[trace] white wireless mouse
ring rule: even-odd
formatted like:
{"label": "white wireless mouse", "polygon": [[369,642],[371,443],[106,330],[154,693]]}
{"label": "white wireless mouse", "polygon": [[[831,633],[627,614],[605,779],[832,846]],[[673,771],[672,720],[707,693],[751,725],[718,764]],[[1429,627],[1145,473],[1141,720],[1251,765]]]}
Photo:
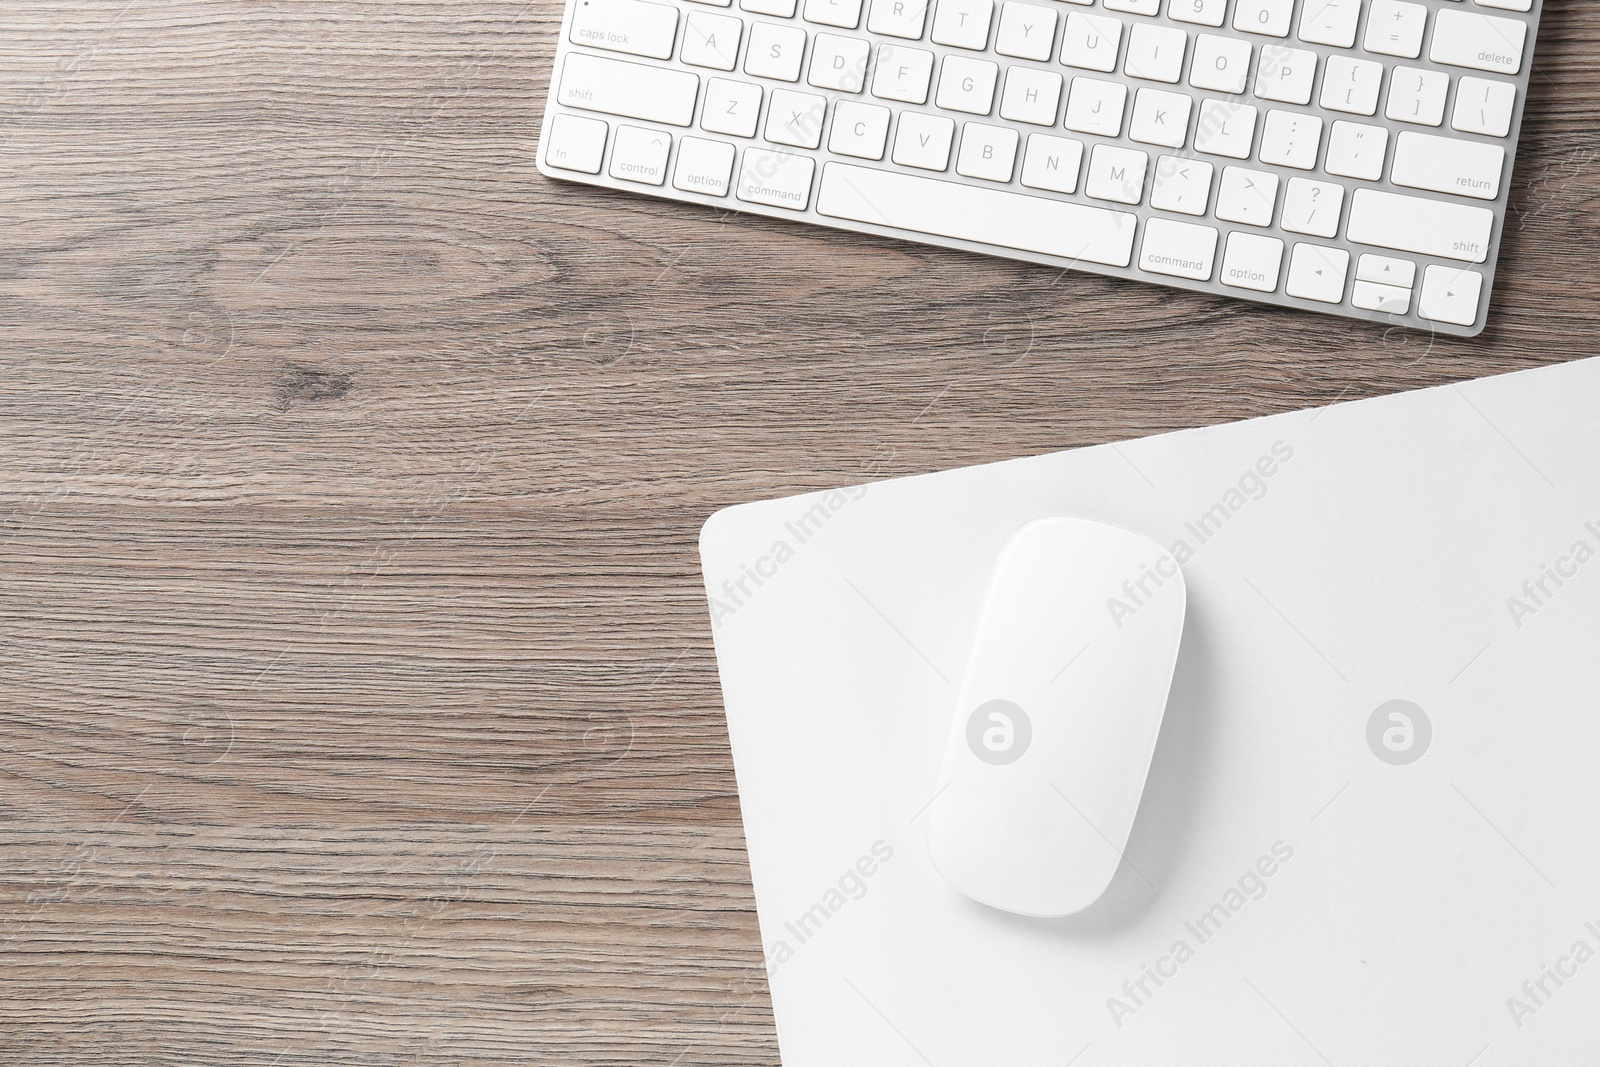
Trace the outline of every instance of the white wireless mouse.
{"label": "white wireless mouse", "polygon": [[1168,697],[1185,615],[1186,591],[1175,557],[1152,540],[1100,522],[1050,517],[1030,523],[1013,535],[999,556],[987,591],[949,733],[939,782],[942,789],[930,807],[929,842],[934,865],[951,887],[978,902],[1024,916],[1057,917],[1079,912],[1102,896],[1121,862],[1145,785]]}

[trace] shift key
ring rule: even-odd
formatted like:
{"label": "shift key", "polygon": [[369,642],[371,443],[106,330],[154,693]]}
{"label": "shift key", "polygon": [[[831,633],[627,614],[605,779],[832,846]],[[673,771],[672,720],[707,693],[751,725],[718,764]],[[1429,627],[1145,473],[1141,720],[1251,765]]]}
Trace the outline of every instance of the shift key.
{"label": "shift key", "polygon": [[698,76],[686,72],[609,59],[582,53],[569,53],[565,59],[557,98],[559,103],[570,107],[686,127],[692,119],[699,82]]}
{"label": "shift key", "polygon": [[1490,209],[1362,188],[1354,193],[1347,231],[1347,238],[1354,242],[1403,251],[1482,264],[1488,258],[1494,215]]}
{"label": "shift key", "polygon": [[667,60],[672,55],[678,16],[677,8],[644,0],[576,0],[569,38],[575,44]]}

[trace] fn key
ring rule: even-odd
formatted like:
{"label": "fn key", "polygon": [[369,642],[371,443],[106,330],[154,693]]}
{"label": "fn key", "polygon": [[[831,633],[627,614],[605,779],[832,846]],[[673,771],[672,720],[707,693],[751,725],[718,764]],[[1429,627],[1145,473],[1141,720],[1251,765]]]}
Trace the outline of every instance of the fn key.
{"label": "fn key", "polygon": [[608,131],[605,121],[557,113],[551,117],[543,136],[543,158],[548,166],[588,174],[599,174]]}

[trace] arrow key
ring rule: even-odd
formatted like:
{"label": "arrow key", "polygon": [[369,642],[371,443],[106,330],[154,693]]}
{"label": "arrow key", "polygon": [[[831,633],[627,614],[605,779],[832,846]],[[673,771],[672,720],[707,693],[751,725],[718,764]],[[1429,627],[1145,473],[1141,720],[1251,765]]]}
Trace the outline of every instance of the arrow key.
{"label": "arrow key", "polygon": [[1414,287],[1416,267],[1412,261],[1369,254],[1364,254],[1359,258],[1356,276],[1357,280],[1410,289]]}
{"label": "arrow key", "polygon": [[1294,246],[1285,291],[1289,296],[1332,304],[1342,303],[1350,258],[1349,251],[1306,243],[1301,243]]}
{"label": "arrow key", "polygon": [[1357,280],[1354,285],[1351,298],[1351,302],[1354,307],[1400,315],[1406,314],[1410,308],[1412,297],[1411,289],[1361,280]]}
{"label": "arrow key", "polygon": [[1470,327],[1476,322],[1484,278],[1475,271],[1446,266],[1434,265],[1426,268],[1418,312],[1421,317],[1428,320]]}

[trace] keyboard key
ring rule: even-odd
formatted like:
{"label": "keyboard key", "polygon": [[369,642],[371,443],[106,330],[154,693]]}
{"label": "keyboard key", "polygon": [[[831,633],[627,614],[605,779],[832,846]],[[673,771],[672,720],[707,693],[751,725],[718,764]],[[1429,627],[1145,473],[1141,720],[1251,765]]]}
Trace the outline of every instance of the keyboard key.
{"label": "keyboard key", "polygon": [[784,18],[789,18],[794,15],[796,8],[796,0],[741,0],[739,5],[742,10]]}
{"label": "keyboard key", "polygon": [[1070,259],[1123,267],[1130,265],[1138,217],[1129,213],[923,177],[832,162],[825,164],[818,194],[818,211],[824,215]]}
{"label": "keyboard key", "polygon": [[1064,65],[1108,73],[1116,69],[1122,33],[1122,22],[1114,18],[1072,12],[1067,17],[1060,53],[1060,63]]}
{"label": "keyboard key", "polygon": [[925,27],[927,10],[927,0],[872,0],[866,27],[871,33],[911,40],[920,40]]}
{"label": "keyboard key", "polygon": [[1346,236],[1353,242],[1418,254],[1481,263],[1487,259],[1494,214],[1486,208],[1369,189],[1359,189],[1354,192]]}
{"label": "keyboard key", "polygon": [[1319,152],[1323,122],[1320,118],[1274,109],[1268,113],[1264,126],[1258,157],[1262,163],[1309,170],[1315,167]]}
{"label": "keyboard key", "polygon": [[811,157],[782,150],[772,151],[749,147],[744,152],[736,193],[737,198],[747,202],[801,210],[805,209],[810,199],[810,186],[816,164]]}
{"label": "keyboard key", "polygon": [[1339,304],[1343,299],[1349,264],[1350,254],[1345,250],[1303,243],[1294,245],[1285,290],[1289,296],[1332,304]]}
{"label": "keyboard key", "polygon": [[1307,50],[1279,47],[1267,47],[1262,50],[1255,81],[1254,95],[1260,99],[1304,105],[1310,103],[1317,67],[1317,53]]}
{"label": "keyboard key", "polygon": [[762,89],[754,84],[718,78],[708,79],[705,101],[702,111],[700,125],[706,131],[753,138],[756,130],[762,97]]}
{"label": "keyboard key", "polygon": [[1148,156],[1142,152],[1106,144],[1096,145],[1091,154],[1084,193],[1091,198],[1132,205],[1142,202],[1145,178],[1148,167]]}
{"label": "keyboard key", "polygon": [[1427,8],[1421,4],[1405,2],[1401,0],[1372,0],[1363,46],[1367,52],[1412,59],[1420,56],[1427,20]]}
{"label": "keyboard key", "polygon": [[829,150],[833,153],[880,161],[884,154],[891,115],[889,108],[853,101],[842,101],[837,104],[830,131]]}
{"label": "keyboard key", "polygon": [[1217,27],[1222,27],[1224,20],[1228,0],[1169,0],[1168,17],[1174,21]]}
{"label": "keyboard key", "polygon": [[1068,103],[1063,123],[1068,130],[1110,137],[1120,136],[1126,104],[1127,88],[1122,84],[1084,77],[1077,77],[1072,80]]}
{"label": "keyboard key", "polygon": [[1211,164],[1183,157],[1167,155],[1158,159],[1149,205],[1158,209],[1202,217],[1209,210],[1211,183],[1214,169]]}
{"label": "keyboard key", "polygon": [[1286,231],[1333,239],[1338,234],[1345,191],[1342,185],[1299,178],[1290,178],[1287,187],[1279,226]]}
{"label": "keyboard key", "polygon": [[1325,109],[1367,116],[1373,116],[1377,110],[1385,70],[1380,63],[1337,55],[1328,57],[1320,100],[1321,106]]}
{"label": "keyboard key", "polygon": [[1156,217],[1147,221],[1138,267],[1148,272],[1197,280],[1209,280],[1214,266],[1219,234],[1215,228]]}
{"label": "keyboard key", "polygon": [[1128,135],[1132,141],[1173,148],[1181,148],[1186,140],[1192,100],[1189,95],[1146,88],[1140,88],[1137,93]]}
{"label": "keyboard key", "polygon": [[806,21],[840,28],[855,29],[860,23],[862,0],[805,0],[803,16]]}
{"label": "keyboard key", "polygon": [[699,80],[694,74],[572,52],[565,58],[557,98],[559,103],[576,108],[680,126],[688,126],[692,118]]}
{"label": "keyboard key", "polygon": [[1279,178],[1274,173],[1229,166],[1225,168],[1219,187],[1215,214],[1218,219],[1262,227],[1270,226],[1275,216]]}
{"label": "keyboard key", "polygon": [[1502,138],[1509,135],[1513,118],[1517,89],[1514,84],[1463,76],[1459,81],[1451,126],[1458,131]]}
{"label": "keyboard key", "polygon": [[1015,130],[968,121],[964,126],[955,170],[962,175],[1002,183],[1010,182],[1013,173],[1019,137]]}
{"label": "keyboard key", "polygon": [[871,92],[876,97],[910,103],[923,104],[928,100],[934,56],[930,51],[894,45],[882,45],[879,49],[878,59],[875,66]]}
{"label": "keyboard key", "polygon": [[675,188],[685,191],[703,193],[719,197],[725,196],[728,192],[735,155],[735,147],[729,143],[684,135],[681,139],[672,183]]}
{"label": "keyboard key", "polygon": [[1026,187],[1071,194],[1077,190],[1084,149],[1082,141],[1043,134],[1031,134],[1028,139],[1020,181]]}
{"label": "keyboard key", "polygon": [[954,135],[955,123],[950,118],[907,111],[900,114],[892,157],[893,162],[899,165],[934,171],[944,171],[948,166]]}
{"label": "keyboard key", "polygon": [[977,115],[988,115],[993,107],[994,93],[999,71],[998,64],[959,55],[945,56],[942,63],[936,101],[937,107]]}
{"label": "keyboard key", "polygon": [[1429,56],[1436,63],[1512,75],[1521,73],[1528,27],[1524,21],[1443,8],[1437,15]]}
{"label": "keyboard key", "polygon": [[1029,3],[1020,3],[1010,0],[1003,4],[994,51],[1001,55],[1047,62],[1051,57],[1057,19],[1056,10]]}
{"label": "keyboard key", "polygon": [[1360,280],[1409,289],[1413,287],[1415,279],[1416,265],[1411,261],[1369,254],[1364,254],[1359,258],[1356,277]]}
{"label": "keyboard key", "polygon": [[818,32],[815,37],[807,80],[811,86],[855,94],[861,92],[870,54],[870,44],[862,39]]}
{"label": "keyboard key", "polygon": [[1473,0],[1479,6],[1521,12],[1527,12],[1531,11],[1533,0]]}
{"label": "keyboard key", "polygon": [[807,41],[806,31],[797,27],[777,25],[765,22],[755,22],[751,26],[743,70],[749,75],[790,82],[798,82]]}
{"label": "keyboard key", "polygon": [[680,50],[680,60],[686,64],[728,71],[734,70],[743,28],[743,22],[735,17],[700,11],[691,11],[686,21],[683,43]]}
{"label": "keyboard key", "polygon": [[608,132],[605,121],[564,114],[552,115],[546,126],[543,139],[544,158],[547,165],[580,173],[599,174]]}
{"label": "keyboard key", "polygon": [[1392,120],[1438,127],[1442,122],[1451,77],[1443,72],[1406,67],[1398,67],[1392,72],[1390,93],[1385,116]]}
{"label": "keyboard key", "polygon": [[1159,10],[1160,0],[1102,0],[1106,9],[1150,16],[1157,14]]}
{"label": "keyboard key", "polygon": [[1399,135],[1390,178],[1394,185],[1490,200],[1498,198],[1507,152],[1502,146],[1463,139],[1442,137],[1407,131]]}
{"label": "keyboard key", "polygon": [[1351,303],[1354,307],[1398,315],[1409,313],[1412,296],[1412,289],[1376,283],[1357,278],[1352,288]]}
{"label": "keyboard key", "polygon": [[1425,272],[1418,312],[1423,319],[1471,327],[1475,322],[1482,292],[1483,276],[1475,271],[1440,265],[1430,265]]}
{"label": "keyboard key", "polygon": [[1232,24],[1234,29],[1244,32],[1281,38],[1288,37],[1294,7],[1294,0],[1238,0]]}
{"label": "keyboard key", "polygon": [[1224,285],[1266,293],[1276,292],[1279,280],[1285,244],[1280,239],[1244,232],[1235,232],[1229,235],[1219,279]]}
{"label": "keyboard key", "polygon": [[1297,36],[1303,42],[1327,45],[1338,48],[1351,48],[1355,43],[1362,5],[1361,0],[1309,0],[1304,6]]}
{"label": "keyboard key", "polygon": [[1007,70],[1000,108],[1001,116],[1009,120],[1047,126],[1054,126],[1060,113],[1060,99],[1063,86],[1063,77],[1051,71],[1043,71],[1023,66],[1014,66]]}
{"label": "keyboard key", "polygon": [[1248,159],[1253,154],[1257,109],[1251,105],[1241,104],[1231,100],[1206,99],[1202,104],[1195,135],[1195,149],[1202,153],[1238,159]]}
{"label": "keyboard key", "polygon": [[578,0],[573,13],[569,37],[574,44],[660,59],[671,58],[676,35],[678,12],[675,7],[643,0]]}
{"label": "keyboard key", "polygon": [[1241,94],[1245,91],[1250,74],[1253,46],[1247,40],[1202,34],[1197,38],[1194,57],[1191,65],[1189,84],[1196,88],[1230,94]]}
{"label": "keyboard key", "polygon": [[653,185],[662,185],[665,179],[667,162],[672,146],[671,135],[659,131],[627,125],[618,125],[609,170],[610,177]]}
{"label": "keyboard key", "polygon": [[827,100],[823,96],[782,89],[777,89],[772,92],[763,134],[766,140],[780,144],[806,148],[819,148],[825,116]]}
{"label": "keyboard key", "polygon": [[1130,77],[1173,84],[1179,83],[1187,49],[1188,35],[1183,30],[1146,23],[1137,23],[1130,34],[1123,72]]}
{"label": "keyboard key", "polygon": [[993,0],[938,0],[931,36],[932,41],[937,44],[974,50],[984,50],[988,45],[990,26],[993,16]]}
{"label": "keyboard key", "polygon": [[1383,175],[1389,137],[1387,128],[1337,120],[1332,126],[1324,168],[1329,174],[1377,182]]}

